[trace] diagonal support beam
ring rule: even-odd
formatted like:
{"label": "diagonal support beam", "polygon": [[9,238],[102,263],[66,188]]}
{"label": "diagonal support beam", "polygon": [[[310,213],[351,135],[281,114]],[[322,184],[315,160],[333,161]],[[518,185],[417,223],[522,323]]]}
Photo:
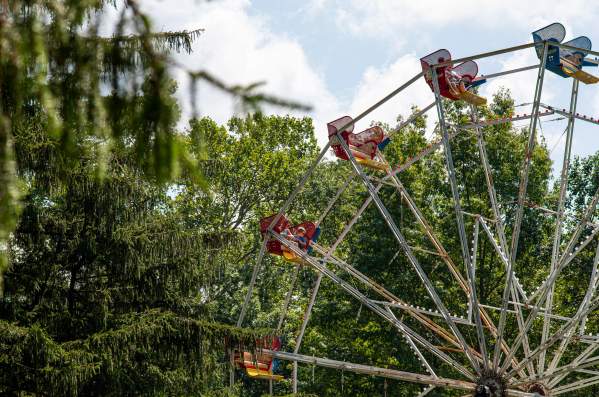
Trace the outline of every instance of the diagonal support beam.
{"label": "diagonal support beam", "polygon": [[[587,315],[591,311],[595,309],[599,304],[599,298],[596,298],[588,304],[587,308],[579,308],[578,312],[569,321],[562,325],[558,331],[554,334],[544,343],[540,345],[532,352],[530,356],[526,357],[520,365],[521,366],[525,365],[527,361],[532,360],[540,355],[540,353],[547,350],[566,335],[567,335],[570,330],[575,329],[582,317]],[[508,377],[514,374],[514,370],[513,370],[507,374]]]}
{"label": "diagonal support beam", "polygon": [[[446,165],[453,198],[454,208],[463,260],[467,271],[467,278],[470,286],[469,291],[470,304],[474,307],[477,303],[476,290],[474,286],[474,276],[467,239],[458,186],[457,184],[456,175],[450,143],[448,129],[446,124],[442,97],[440,94],[439,84],[436,67],[432,67],[432,73],[433,89],[436,101],[439,124],[441,129],[443,146],[445,153]],[[479,343],[483,357],[483,363],[484,369],[487,369],[487,353],[479,310],[476,310],[475,316],[478,332]]]}

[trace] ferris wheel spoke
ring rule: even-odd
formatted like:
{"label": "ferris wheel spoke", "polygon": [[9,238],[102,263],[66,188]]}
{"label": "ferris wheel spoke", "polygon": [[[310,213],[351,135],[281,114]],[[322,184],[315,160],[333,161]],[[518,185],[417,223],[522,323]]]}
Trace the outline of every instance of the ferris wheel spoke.
{"label": "ferris wheel spoke", "polygon": [[[561,342],[560,345],[555,353],[550,365],[549,369],[555,369],[559,363],[569,344],[576,331],[578,324],[576,326],[569,330],[565,337]],[[588,313],[588,308],[590,305],[593,298],[593,293],[594,289],[590,287],[577,312]],[[599,243],[595,253],[593,264],[593,273],[591,277],[591,286],[596,288],[596,282],[595,277],[597,266],[599,262]],[[580,317],[580,324],[587,318],[587,313]]]}
{"label": "ferris wheel spoke", "polygon": [[442,99],[440,94],[439,85],[436,68],[432,67],[433,86],[437,107],[440,129],[441,127],[443,145],[445,152],[446,166],[452,191],[454,207],[463,260],[466,268],[467,279],[469,284],[467,295],[469,300],[469,304],[474,310],[478,341],[481,352],[483,368],[486,372],[488,369],[488,357],[486,345],[476,290],[474,269],[470,255],[463,216],[453,160],[448,129],[446,124]]}
{"label": "ferris wheel spoke", "polygon": [[[476,294],[469,294],[470,302],[469,318],[474,315],[478,340],[483,360],[483,366],[486,372],[489,370],[488,355],[481,317],[481,309]],[[478,217],[475,221],[474,230],[474,236],[472,246],[472,255],[470,263],[472,268],[471,272],[470,285],[471,292],[476,290],[475,282],[476,280],[475,274],[477,249],[478,249],[479,221]]]}
{"label": "ferris wheel spoke", "polygon": [[441,300],[430,280],[422,268],[406,240],[378,195],[374,187],[363,172],[345,141],[338,130],[337,136],[341,145],[350,161],[355,172],[359,175],[366,186],[377,207],[398,243],[405,253],[409,261],[423,283],[429,295],[432,299],[453,333],[460,343],[464,352],[470,363],[477,373],[480,369],[478,361],[472,353],[472,349],[467,343],[464,337],[451,317],[447,309]]}
{"label": "ferris wheel spoke", "polygon": [[[416,355],[422,364],[429,373],[437,379],[437,375],[418,347],[414,342],[412,338],[407,336],[404,333],[404,336],[409,345]],[[393,312],[389,306],[385,307],[385,308],[389,314],[395,321],[399,321]]]}
{"label": "ferris wheel spoke", "polygon": [[325,209],[321,214],[318,219],[315,223],[317,226],[321,224],[324,219],[329,213],[340,197],[347,189],[351,184],[353,180],[353,175],[349,174],[346,178],[342,185],[339,188],[332,199],[330,200]]}
{"label": "ferris wheel spoke", "polygon": [[[543,344],[542,344],[533,351],[530,356],[526,358],[520,366],[524,365],[526,361],[531,360],[539,356],[541,352],[545,351],[555,344],[558,341],[568,334],[569,331],[575,329],[581,319],[598,306],[599,306],[599,297],[590,302],[587,306],[583,308],[581,307],[573,317],[560,327],[561,328]],[[513,375],[513,370],[507,374],[508,376]]]}
{"label": "ferris wheel spoke", "polygon": [[595,236],[599,231],[599,226],[593,226],[592,232],[576,248],[576,245],[582,233],[588,225],[599,202],[599,188],[598,188],[588,205],[583,216],[580,220],[565,249],[558,262],[556,268],[551,271],[550,274],[540,287],[529,297],[528,303],[530,304],[536,299],[542,304],[548,290],[555,282],[559,274],[582,250]]}
{"label": "ferris wheel spoke", "polygon": [[597,384],[599,384],[599,377],[598,375],[587,378],[565,385],[552,390],[552,395],[559,395],[571,392],[584,388]]}
{"label": "ferris wheel spoke", "polygon": [[[564,213],[569,168],[574,128],[574,115],[576,111],[579,81],[575,79],[573,79],[570,107],[568,123],[566,130],[566,141],[562,166],[560,182],[560,191],[555,222],[555,228],[551,260],[551,268],[552,272],[556,268],[559,255],[559,250],[561,242],[562,228],[562,220]],[[552,310],[554,295],[555,283],[550,287],[545,305],[546,309],[544,319],[541,341],[542,344],[546,341],[550,328],[550,317]],[[538,364],[539,372],[543,374],[545,363],[545,351],[539,357]]]}
{"label": "ferris wheel spoke", "polygon": [[[585,301],[589,300],[593,298],[597,289],[599,286],[599,270],[598,268],[599,262],[595,256],[594,264],[591,273],[589,284],[589,286],[585,295]],[[586,326],[587,316],[584,316],[581,322],[580,329],[580,334],[583,335],[586,331]],[[599,244],[596,251],[599,252]]]}
{"label": "ferris wheel spoke", "polygon": [[466,377],[471,380],[475,379],[474,375],[462,365],[446,354],[400,320],[394,318],[383,308],[379,305],[375,303],[354,287],[331,271],[326,266],[307,254],[289,241],[276,233],[271,233],[272,237],[276,239],[288,249],[303,260],[310,264],[314,268],[332,281],[358,300],[365,306],[394,325],[398,330],[418,343]]}
{"label": "ferris wheel spoke", "polygon": [[[294,353],[298,353],[301,347],[305,331],[310,318],[312,309],[314,305],[320,286],[322,279],[322,273],[319,273],[314,285],[312,293],[308,304],[305,310],[301,326],[297,337],[294,349]],[[345,181],[338,190],[325,209],[315,224],[318,226],[334,206],[336,202],[343,193],[349,186],[352,180],[351,176],[345,179]],[[281,314],[277,330],[280,330],[288,308],[294,286],[299,272],[300,264],[296,265],[291,284],[285,299],[284,308]],[[324,260],[328,259],[332,254],[337,245],[342,241],[345,236],[346,235],[342,233],[334,244],[330,251],[325,254]],[[295,394],[297,391],[297,363],[294,363],[293,370],[293,390]]]}
{"label": "ferris wheel spoke", "polygon": [[[499,343],[503,340],[504,332],[506,321],[506,315],[513,276],[513,268],[517,254],[520,231],[524,208],[524,202],[528,185],[529,172],[532,158],[532,153],[534,149],[536,140],[536,130],[539,112],[539,105],[541,97],[546,63],[547,59],[548,46],[545,41],[542,52],[541,63],[539,66],[533,102],[532,115],[529,131],[529,138],[520,177],[517,205],[517,210],[513,228],[511,245],[509,253],[510,257],[506,271],[506,284],[503,292],[502,301],[502,306],[499,323]],[[500,373],[503,373],[522,342],[528,335],[527,323],[530,327],[533,318],[529,317],[523,329],[519,330],[517,339],[518,345],[512,347],[505,360],[505,364],[501,368]],[[496,346],[493,362],[494,367],[497,371],[499,367],[501,352],[498,345]]]}
{"label": "ferris wheel spoke", "polygon": [[294,269],[291,280],[289,288],[284,301],[277,326],[277,331],[280,331],[286,316],[289,306],[293,293],[299,272],[300,264],[297,264]]}
{"label": "ferris wheel spoke", "polygon": [[[530,355],[530,348],[527,335],[524,331],[524,325],[522,315],[522,308],[519,303],[517,291],[515,289],[515,283],[512,283],[512,289],[511,293],[514,304],[514,311],[516,315],[519,329],[524,335],[523,341],[525,357],[526,356]],[[490,228],[487,224],[484,219],[480,219],[480,223],[492,246],[503,263],[506,268],[506,274],[509,267],[509,259],[498,243]],[[535,373],[532,363],[528,363],[527,368],[531,375]],[[520,373],[521,377],[526,374]],[[517,366],[517,361],[515,357],[514,358]],[[502,302],[502,308],[504,303]],[[509,299],[507,303],[509,304]]]}
{"label": "ferris wheel spoke", "polygon": [[[529,299],[529,304],[538,294],[537,305],[532,307],[531,311],[524,326],[524,330],[519,333],[515,340],[507,358],[511,358],[519,348],[523,339],[523,335],[529,331],[534,319],[537,315],[551,286],[554,284],[560,271],[572,261],[592,240],[599,231],[599,228],[595,228],[591,234],[575,249],[575,245],[582,231],[587,224],[593,213],[599,199],[599,188],[588,206],[584,216],[570,240],[565,252],[562,255],[563,262],[560,260],[555,270],[551,272],[549,277],[543,284]],[[503,366],[503,371],[505,370],[507,361]],[[572,252],[569,250],[575,250]]]}
{"label": "ferris wheel spoke", "polygon": [[560,367],[553,369],[547,369],[542,375],[538,374],[527,378],[523,378],[514,384],[515,387],[539,381],[546,381],[549,388],[553,388],[565,379],[570,374],[574,371],[580,370],[597,364],[599,361],[599,357],[593,358],[589,358],[599,347],[597,344],[591,344],[583,352],[569,363]]}
{"label": "ferris wheel spoke", "polygon": [[309,356],[278,351],[265,350],[266,353],[278,359],[315,365],[357,373],[378,376],[426,385],[431,385],[469,391],[473,391],[476,385],[470,382],[448,378],[444,378],[416,373],[352,363],[324,358]]}
{"label": "ferris wheel spoke", "polygon": [[[471,104],[470,111],[476,133],[480,159],[483,166],[489,199],[493,213],[495,222],[495,226],[499,240],[500,248],[497,244],[489,229],[482,219],[486,232],[492,243],[506,266],[506,277],[509,277],[510,271],[509,260],[508,258],[509,254],[507,241],[505,235],[505,227],[503,223],[503,215],[500,211],[493,179],[492,171],[489,163],[483,134],[478,122],[478,116],[475,106]],[[519,302],[518,291],[526,300],[526,295],[522,287],[517,279],[511,280],[512,292],[511,290],[512,298],[517,304]],[[522,332],[524,325],[522,310],[520,306],[516,305],[515,309],[519,331]],[[530,354],[530,348],[528,339],[525,335],[523,346],[525,355]],[[530,374],[534,374],[534,368],[531,363],[527,368]],[[500,353],[495,348],[495,354]],[[493,367],[497,368],[496,363]]]}
{"label": "ferris wheel spoke", "polygon": [[586,348],[583,352],[568,364],[562,367],[559,367],[551,371],[551,375],[555,376],[549,382],[549,387],[554,387],[567,377],[570,372],[577,369],[585,368],[585,364],[587,366],[594,365],[599,362],[599,357],[595,360],[588,358],[599,348],[599,344],[592,344]]}
{"label": "ferris wheel spoke", "polygon": [[[395,177],[396,185],[402,197],[429,238],[435,247],[439,255],[447,265],[449,270],[467,296],[471,287],[470,287],[457,268],[441,242],[434,232],[432,228],[414,201],[409,192],[403,185],[400,180]],[[483,307],[477,302],[479,306],[479,312],[484,326],[488,328],[493,336],[497,338],[497,329],[491,318]],[[509,352],[509,347],[504,340],[501,344],[502,351],[506,354]],[[516,360],[512,358],[512,365],[515,366],[518,364]],[[520,376],[527,376],[522,370],[519,372]]]}
{"label": "ferris wheel spoke", "polygon": [[517,210],[513,228],[510,252],[510,262],[514,263],[517,255],[520,232],[524,208],[524,202],[526,197],[530,167],[532,160],[532,155],[536,142],[536,132],[539,115],[539,111],[547,59],[548,47],[547,42],[544,42],[541,58],[541,63],[539,66],[534,95],[532,112],[532,116],[528,133],[529,137],[526,149],[522,168],[521,170],[517,204]]}
{"label": "ferris wheel spoke", "polygon": [[[446,124],[442,99],[440,94],[439,85],[436,68],[432,67],[432,73],[433,85],[437,108],[439,123],[442,135],[442,141],[445,154],[446,166],[447,171],[453,198],[454,209],[455,213],[463,261],[467,270],[467,277],[470,281],[472,274],[472,267],[470,261],[470,251],[468,247],[468,243],[465,228],[459,193],[449,137],[448,129]],[[476,297],[476,292],[473,288],[469,295]]]}
{"label": "ferris wheel spoke", "polygon": [[[492,171],[488,159],[484,137],[478,118],[475,106],[471,105],[470,107],[471,115],[477,138],[477,143],[479,150],[479,156],[482,164],[489,197],[489,200],[494,217],[494,221],[501,248],[507,257],[509,257],[509,249],[505,234],[505,226],[503,220],[504,216],[499,209],[499,205],[496,192]],[[517,290],[524,300],[528,300],[526,294],[522,286],[517,279],[512,280],[515,284]],[[521,314],[519,316],[519,321],[522,321]],[[517,296],[514,296],[514,300],[518,300]],[[534,117],[534,114],[529,117]]]}
{"label": "ferris wheel spoke", "polygon": [[[337,257],[331,256],[331,262],[355,278],[370,289],[388,300],[383,302],[373,301],[373,303],[396,307],[400,308],[409,315],[428,329],[436,334],[451,344],[457,347],[462,347],[454,336],[448,331],[430,319],[426,315],[433,315],[433,313],[428,313],[414,307],[393,294],[379,284],[372,280],[349,264]],[[314,249],[319,252],[326,252],[326,250],[315,243]]]}

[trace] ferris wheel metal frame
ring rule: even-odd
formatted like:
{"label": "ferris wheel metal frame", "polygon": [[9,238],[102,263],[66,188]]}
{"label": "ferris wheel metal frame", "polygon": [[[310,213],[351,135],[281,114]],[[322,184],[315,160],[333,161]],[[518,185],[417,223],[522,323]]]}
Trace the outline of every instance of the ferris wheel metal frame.
{"label": "ferris wheel metal frame", "polygon": [[[330,141],[326,144],[272,221],[255,263],[237,326],[243,324],[265,253],[267,239],[275,239],[310,266],[317,274],[296,340],[293,352],[265,351],[276,358],[293,362],[293,391],[297,392],[297,376],[298,362],[425,385],[420,397],[439,387],[458,389],[474,395],[481,386],[495,391],[490,397],[556,396],[599,383],[599,370],[588,369],[599,364],[599,356],[592,356],[599,348],[599,337],[585,334],[586,319],[590,312],[599,306],[599,297],[595,296],[599,281],[599,244],[595,255],[587,292],[576,313],[570,317],[554,314],[552,308],[556,281],[559,275],[595,238],[599,231],[599,225],[591,221],[599,200],[599,189],[593,195],[562,251],[563,223],[575,119],[599,125],[599,120],[576,113],[579,80],[573,79],[569,110],[559,109],[541,102],[549,45],[573,51],[581,49],[560,43],[541,41],[512,47],[431,65],[435,100],[399,124],[390,135],[400,130],[432,109],[436,108],[441,139],[432,143],[418,154],[402,163],[388,168],[384,177],[374,177],[366,173],[340,134],[424,76],[419,73],[360,114],[336,133],[354,172],[344,180],[316,222],[320,224],[356,177],[367,188],[368,196],[329,248],[316,243],[310,256],[272,228],[286,212],[331,147]],[[408,372],[299,354],[303,337],[324,276],[392,326],[403,336],[427,373]],[[529,49],[536,46],[542,50],[539,64],[482,76],[487,79],[530,70],[538,70],[531,113],[502,119],[479,120],[474,106],[470,105],[471,123],[464,125],[453,125],[447,121],[436,72],[440,67]],[[549,275],[533,293],[526,293],[514,271],[526,199],[532,152],[536,143],[537,128],[540,118],[554,114],[567,118],[566,140],[560,180],[557,210],[538,208],[556,217]],[[363,213],[373,202],[400,247],[395,255],[405,255],[435,305],[434,311],[407,303],[334,253]],[[456,264],[399,177],[400,173],[437,150],[443,150],[460,242],[461,258]],[[529,133],[524,160],[521,168],[516,211],[512,227],[511,242],[506,234],[503,214],[497,198],[482,126],[529,119]],[[379,192],[383,186],[390,186],[397,191],[434,247],[432,252],[446,265],[453,278],[468,298],[468,315],[464,318],[450,313],[399,227],[380,197]],[[451,141],[467,130],[475,134],[493,219],[463,211],[452,154]],[[479,301],[475,284],[476,254],[480,234],[487,237],[505,269],[506,277],[500,306],[485,305]],[[460,359],[435,345],[406,323],[404,316],[411,318],[454,348]],[[452,378],[438,376],[423,351],[449,365],[459,375]],[[294,267],[290,288],[285,297],[277,328],[282,328],[301,264]],[[515,315],[518,328],[516,338],[510,344],[504,339],[508,314]],[[574,342],[589,345],[571,361],[560,364],[565,352]],[[539,344],[530,344],[529,333],[537,317],[543,319],[543,327]],[[457,324],[475,327],[478,346],[470,346]],[[464,216],[474,216],[474,232],[470,239],[466,232]],[[574,371],[586,377],[569,383],[561,384]],[[372,299],[355,287],[356,282],[380,298]],[[490,309],[500,313],[497,325],[489,313]],[[551,334],[551,321],[560,321],[561,326]],[[350,276],[353,284],[338,275],[338,271]],[[559,343],[550,360],[546,352]],[[377,160],[388,164],[380,150]],[[490,335],[496,341],[493,349],[488,343]],[[583,49],[587,53],[599,57],[599,52]],[[583,236],[588,227],[592,229],[588,236]],[[443,319],[443,326],[432,319]]]}

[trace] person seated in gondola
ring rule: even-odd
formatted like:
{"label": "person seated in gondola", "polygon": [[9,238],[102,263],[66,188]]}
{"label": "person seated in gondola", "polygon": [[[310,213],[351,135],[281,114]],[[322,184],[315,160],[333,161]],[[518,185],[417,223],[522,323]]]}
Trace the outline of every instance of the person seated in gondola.
{"label": "person seated in gondola", "polygon": [[575,52],[571,54],[569,54],[564,56],[562,60],[566,61],[572,65],[574,67],[578,68],[582,67],[583,60],[585,55],[579,52]]}
{"label": "person seated in gondola", "polygon": [[295,236],[295,240],[297,243],[299,248],[305,251],[307,250],[309,242],[307,238],[306,237],[306,231],[304,227],[300,226],[297,230],[297,235]]}
{"label": "person seated in gondola", "polygon": [[[345,142],[356,161],[360,164],[367,167],[378,170],[385,170],[388,168],[387,164],[375,160],[378,151],[383,149],[389,142],[383,130],[380,126],[373,126],[365,130],[358,133],[353,133],[354,127],[352,123],[353,119],[349,116],[345,116],[327,123],[329,140],[332,148],[337,157],[344,160],[350,160],[339,139],[338,133]],[[342,131],[338,130],[346,126]]]}
{"label": "person seated in gondola", "polygon": [[[312,250],[311,244],[316,242],[320,234],[320,228],[315,223],[307,221],[293,227],[288,220],[282,215],[273,227],[273,232],[278,233],[285,239],[302,250],[310,254]],[[268,239],[266,244],[266,248],[268,252],[274,255],[283,256],[286,260],[294,262],[302,262],[303,260],[298,256],[288,247],[275,238],[268,236],[268,229],[271,223],[277,215],[275,214],[260,220],[260,230],[263,236]]]}
{"label": "person seated in gondola", "polygon": [[448,88],[451,94],[456,97],[460,97],[460,95],[467,91],[465,83],[466,80],[467,79],[457,74],[454,70],[450,68],[445,68],[445,77],[448,84]]}
{"label": "person seated in gondola", "polygon": [[532,33],[534,42],[539,44],[534,47],[540,60],[543,55],[543,42],[547,42],[546,69],[562,77],[567,78],[571,77],[580,81],[586,84],[594,84],[599,82],[599,78],[583,70],[583,66],[597,66],[597,62],[585,58],[592,47],[592,41],[587,37],[582,35],[562,44],[572,48],[564,48],[554,44],[556,43],[561,44],[566,34],[565,27],[561,24],[556,22],[551,24]]}
{"label": "person seated in gondola", "polygon": [[485,82],[485,79],[477,78],[478,68],[477,64],[472,60],[466,61],[455,66],[450,64],[439,66],[435,66],[451,61],[451,55],[449,51],[445,49],[441,49],[430,54],[420,59],[424,78],[433,92],[435,85],[433,79],[433,68],[436,68],[438,86],[440,95],[452,100],[462,100],[480,107],[486,103],[486,99],[477,95],[469,89],[479,86]]}
{"label": "person seated in gondola", "polygon": [[306,238],[306,231],[304,227],[301,226],[297,228],[295,236],[288,227],[280,233],[287,240],[292,242],[296,246],[300,249],[305,251],[309,242]]}

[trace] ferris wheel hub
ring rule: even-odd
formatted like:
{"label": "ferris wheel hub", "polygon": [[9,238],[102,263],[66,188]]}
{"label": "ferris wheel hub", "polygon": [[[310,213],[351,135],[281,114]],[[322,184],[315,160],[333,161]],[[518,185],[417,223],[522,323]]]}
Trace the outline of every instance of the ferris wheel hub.
{"label": "ferris wheel hub", "polygon": [[490,374],[485,374],[478,380],[476,390],[475,388],[474,397],[506,397],[506,383],[504,379],[500,376],[493,373],[488,373]]}

